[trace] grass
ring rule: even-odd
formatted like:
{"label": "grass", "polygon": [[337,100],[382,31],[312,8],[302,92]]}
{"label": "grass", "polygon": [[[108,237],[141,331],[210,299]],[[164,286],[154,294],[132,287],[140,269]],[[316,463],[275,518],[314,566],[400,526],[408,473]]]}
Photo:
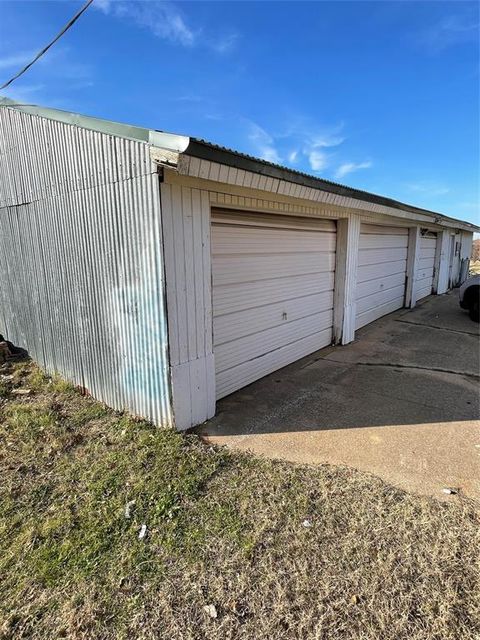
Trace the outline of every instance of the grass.
{"label": "grass", "polygon": [[[184,436],[114,412],[57,380],[51,380],[32,364],[24,362],[0,370],[0,618],[0,638],[85,639],[251,639],[466,640],[480,637],[479,514],[476,504],[460,497],[454,502],[440,502],[402,492],[369,475],[346,468],[328,466],[310,467],[270,461],[207,446],[194,436]],[[33,390],[31,396],[18,396],[13,393],[17,386]],[[147,524],[146,537],[139,539],[141,525]]]}

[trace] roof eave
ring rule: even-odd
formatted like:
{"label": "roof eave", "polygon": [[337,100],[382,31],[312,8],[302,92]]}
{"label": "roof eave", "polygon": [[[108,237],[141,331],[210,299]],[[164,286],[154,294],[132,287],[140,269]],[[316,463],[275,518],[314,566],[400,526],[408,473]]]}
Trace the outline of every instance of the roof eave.
{"label": "roof eave", "polygon": [[464,221],[447,216],[443,214],[411,205],[389,198],[325,180],[317,177],[284,167],[228,149],[216,146],[202,140],[190,138],[190,143],[184,153],[187,155],[281,180],[291,182],[315,189],[318,189],[346,197],[359,199],[363,201],[394,208],[410,213],[430,216],[433,224],[451,223],[473,232],[480,231],[480,227]]}

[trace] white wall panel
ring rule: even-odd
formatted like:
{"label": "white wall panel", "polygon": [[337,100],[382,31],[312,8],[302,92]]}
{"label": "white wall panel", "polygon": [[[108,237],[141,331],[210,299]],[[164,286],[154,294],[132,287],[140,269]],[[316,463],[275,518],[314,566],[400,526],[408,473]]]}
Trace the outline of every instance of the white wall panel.
{"label": "white wall panel", "polygon": [[357,283],[360,231],[361,224],[359,216],[351,214],[346,218],[337,221],[337,238],[335,272],[334,307],[334,344],[347,344],[353,341],[355,336]]}
{"label": "white wall panel", "polygon": [[215,409],[212,338],[210,236],[210,205],[207,191],[163,183],[161,187],[161,196],[165,262],[165,272],[173,404],[177,429],[185,429],[202,422],[214,415]]}

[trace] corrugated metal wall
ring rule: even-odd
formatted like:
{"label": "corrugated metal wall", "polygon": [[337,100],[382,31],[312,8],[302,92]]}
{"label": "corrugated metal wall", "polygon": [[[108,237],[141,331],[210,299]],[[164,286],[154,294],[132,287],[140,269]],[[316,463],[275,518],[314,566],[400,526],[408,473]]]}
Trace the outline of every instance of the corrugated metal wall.
{"label": "corrugated metal wall", "polygon": [[160,425],[171,425],[168,355],[164,295],[160,193],[156,169],[150,159],[148,145],[68,125],[6,108],[0,108],[0,331],[15,343],[27,349],[32,357],[49,372],[57,372],[70,381],[83,387],[110,406],[149,418]]}

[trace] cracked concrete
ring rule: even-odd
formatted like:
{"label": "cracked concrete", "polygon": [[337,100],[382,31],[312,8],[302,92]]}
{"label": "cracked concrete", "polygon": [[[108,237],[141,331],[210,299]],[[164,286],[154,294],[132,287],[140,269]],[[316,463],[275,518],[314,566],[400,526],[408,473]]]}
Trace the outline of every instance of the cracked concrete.
{"label": "cracked concrete", "polygon": [[479,329],[458,306],[456,291],[446,295],[427,298],[416,309],[396,312],[358,331],[355,343],[342,347],[328,347],[274,373],[218,402],[216,416],[197,430],[208,441],[296,462],[343,464],[374,473],[403,488],[448,499],[442,492],[443,487],[459,487],[463,494],[480,499],[480,435],[478,379],[479,375]]}

